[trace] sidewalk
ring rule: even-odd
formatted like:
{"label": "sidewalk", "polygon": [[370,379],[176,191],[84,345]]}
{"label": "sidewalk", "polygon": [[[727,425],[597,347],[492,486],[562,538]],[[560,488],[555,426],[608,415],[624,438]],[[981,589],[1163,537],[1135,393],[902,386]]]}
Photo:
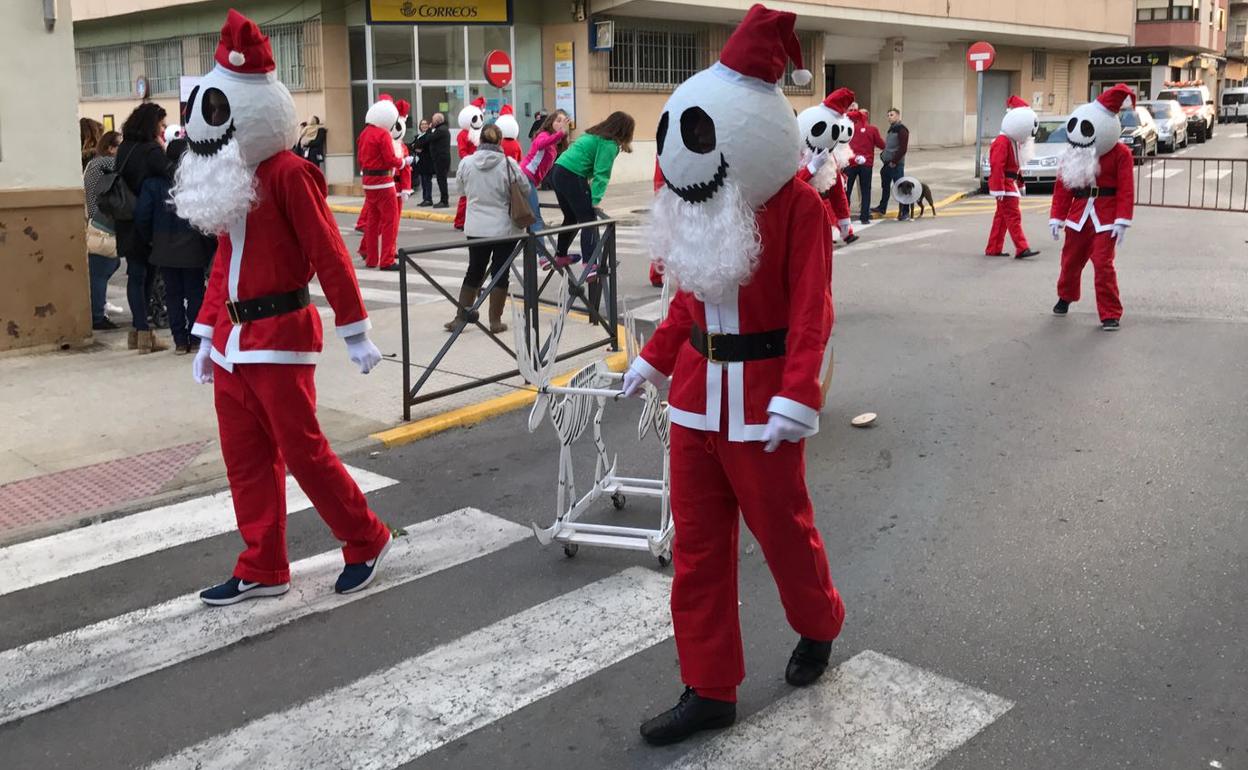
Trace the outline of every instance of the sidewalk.
{"label": "sidewalk", "polygon": [[[221,486],[223,475],[211,386],[197,386],[191,378],[192,357],[163,352],[146,355],[127,350],[125,330],[97,333],[95,345],[82,350],[0,358],[0,434],[6,437],[0,452],[0,544],[122,511],[152,497],[170,497],[204,486]],[[345,346],[332,330],[332,311],[320,306],[325,333],[325,349],[316,373],[321,426],[338,453],[410,440],[453,426],[472,424],[500,412],[499,406],[513,410],[532,400],[519,377],[414,406],[411,423],[402,424],[401,322],[398,306],[370,307],[372,338],[388,359],[365,377],[347,359]],[[514,362],[477,327],[470,327],[459,339],[421,392],[429,392],[514,368]],[[425,294],[415,296],[409,309],[413,364],[428,363],[448,336],[441,326],[454,312],[447,301]],[[561,349],[572,350],[602,336],[601,329],[574,315],[567,320]],[[556,365],[558,375],[612,355],[605,347]],[[398,425],[418,428],[413,434],[373,436]],[[428,268],[447,272],[435,278],[459,283],[453,268]],[[374,275],[393,275],[360,270],[365,293]],[[513,343],[510,331],[502,336],[510,347]],[[422,370],[413,367],[413,384]],[[510,307],[503,318],[511,325]],[[425,419],[443,415],[435,424]]]}

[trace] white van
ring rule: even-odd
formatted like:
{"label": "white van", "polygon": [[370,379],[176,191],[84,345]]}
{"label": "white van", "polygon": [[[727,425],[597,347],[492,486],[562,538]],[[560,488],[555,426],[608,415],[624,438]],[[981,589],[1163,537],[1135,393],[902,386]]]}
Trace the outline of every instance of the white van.
{"label": "white van", "polygon": [[1224,88],[1221,95],[1219,118],[1219,122],[1235,122],[1248,121],[1248,87],[1236,87],[1232,88]]}

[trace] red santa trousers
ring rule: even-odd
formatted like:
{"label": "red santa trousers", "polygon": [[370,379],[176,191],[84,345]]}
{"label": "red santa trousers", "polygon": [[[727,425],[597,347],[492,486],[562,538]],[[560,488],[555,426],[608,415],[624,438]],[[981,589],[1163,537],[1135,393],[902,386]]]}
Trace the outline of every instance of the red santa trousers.
{"label": "red santa trousers", "polygon": [[288,583],[290,575],[285,536],[286,522],[285,473],[287,467],[338,540],[346,543],[343,552],[346,563],[364,562],[378,556],[390,533],[371,510],[364,496],[329,445],[317,422],[314,365],[238,364],[231,373],[219,366],[214,366],[215,398],[221,446],[240,534],[246,546],[232,575],[244,580],[268,584]]}
{"label": "red santa trousers", "polygon": [[460,196],[458,200],[456,212],[453,227],[458,230],[463,230],[465,225],[467,200],[466,196]]}
{"label": "red santa trousers", "polygon": [[745,672],[738,612],[738,510],[756,538],[777,585],[788,622],[798,634],[823,642],[839,636],[846,610],[832,581],[824,546],[813,520],[813,509],[805,483],[804,443],[782,443],[774,453],[765,453],[761,442],[728,442],[725,432],[707,433],[672,424],[670,442],[671,500],[675,531],[673,548],[674,580],[670,604],[683,682],[710,697],[732,700]]}
{"label": "red santa trousers", "polygon": [[398,208],[395,203],[395,187],[388,187],[380,189],[366,189],[364,205],[361,215],[364,221],[364,248],[365,262],[368,267],[385,267],[395,262],[395,254],[397,249],[398,217]]}
{"label": "red santa trousers", "polygon": [[1029,247],[1022,227],[1019,198],[1011,196],[1001,196],[996,199],[996,208],[985,253],[989,255],[996,255],[1002,253],[1004,248],[1004,241],[1007,230],[1014,244],[1016,253],[1026,251]]}
{"label": "red santa trousers", "polygon": [[1122,310],[1114,265],[1115,245],[1111,232],[1095,232],[1092,222],[1087,222],[1081,231],[1065,228],[1065,240],[1061,255],[1061,268],[1057,285],[1058,298],[1074,303],[1080,299],[1082,270],[1090,259],[1094,269],[1094,283],[1098,312],[1101,320],[1118,319],[1122,317]]}

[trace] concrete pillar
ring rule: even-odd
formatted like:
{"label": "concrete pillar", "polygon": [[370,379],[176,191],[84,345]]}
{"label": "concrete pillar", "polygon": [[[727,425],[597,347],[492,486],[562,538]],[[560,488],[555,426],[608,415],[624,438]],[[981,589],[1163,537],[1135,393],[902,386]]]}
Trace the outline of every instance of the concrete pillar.
{"label": "concrete pillar", "polygon": [[871,108],[872,122],[883,126],[885,113],[891,106],[903,110],[904,38],[887,38],[881,50],[879,63],[876,70],[871,97]]}
{"label": "concrete pillar", "polygon": [[324,98],[324,112],[322,117],[327,129],[327,141],[325,170],[328,183],[335,185],[351,185],[354,181],[354,143],[356,130],[353,119],[349,74],[348,37],[346,24],[326,19],[322,21],[321,33],[322,65],[321,69]]}

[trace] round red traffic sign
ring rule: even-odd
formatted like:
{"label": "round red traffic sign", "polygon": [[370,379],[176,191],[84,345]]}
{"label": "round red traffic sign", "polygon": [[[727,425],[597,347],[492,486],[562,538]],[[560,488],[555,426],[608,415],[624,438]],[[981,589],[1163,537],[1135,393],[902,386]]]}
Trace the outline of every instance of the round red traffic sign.
{"label": "round red traffic sign", "polygon": [[996,53],[994,48],[990,43],[980,41],[973,44],[968,48],[967,57],[968,66],[973,71],[984,71],[989,70],[995,60]]}
{"label": "round red traffic sign", "polygon": [[504,52],[500,50],[495,50],[486,55],[484,62],[484,76],[487,82],[498,88],[506,87],[513,80],[513,67],[510,57]]}

